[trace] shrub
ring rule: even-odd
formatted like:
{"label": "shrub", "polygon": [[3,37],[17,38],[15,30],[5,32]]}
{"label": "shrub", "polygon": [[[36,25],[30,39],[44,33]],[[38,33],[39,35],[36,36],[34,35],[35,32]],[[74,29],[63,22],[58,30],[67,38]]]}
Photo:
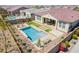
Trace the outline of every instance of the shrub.
{"label": "shrub", "polygon": [[71,44],[67,41],[65,41],[66,46],[69,47],[70,45]]}
{"label": "shrub", "polygon": [[79,30],[78,28],[75,32],[75,34],[79,36]]}
{"label": "shrub", "polygon": [[47,32],[49,32],[53,30],[48,28],[44,30]]}
{"label": "shrub", "polygon": [[77,39],[78,36],[75,34],[73,34],[72,37],[73,39]]}

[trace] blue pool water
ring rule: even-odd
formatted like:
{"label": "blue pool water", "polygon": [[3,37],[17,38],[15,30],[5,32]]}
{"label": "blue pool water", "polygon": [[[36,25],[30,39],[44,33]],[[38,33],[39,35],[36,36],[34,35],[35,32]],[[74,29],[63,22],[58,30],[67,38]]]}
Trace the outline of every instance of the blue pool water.
{"label": "blue pool water", "polygon": [[20,29],[30,38],[30,40],[34,42],[34,41],[40,39],[38,38],[45,36],[43,35],[47,35],[45,33],[37,30],[31,27],[28,27]]}

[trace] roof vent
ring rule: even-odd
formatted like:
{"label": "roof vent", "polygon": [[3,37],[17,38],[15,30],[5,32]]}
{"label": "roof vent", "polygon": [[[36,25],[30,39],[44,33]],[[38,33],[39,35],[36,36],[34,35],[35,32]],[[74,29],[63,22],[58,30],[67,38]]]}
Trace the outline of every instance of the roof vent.
{"label": "roof vent", "polygon": [[75,16],[70,16],[73,18]]}

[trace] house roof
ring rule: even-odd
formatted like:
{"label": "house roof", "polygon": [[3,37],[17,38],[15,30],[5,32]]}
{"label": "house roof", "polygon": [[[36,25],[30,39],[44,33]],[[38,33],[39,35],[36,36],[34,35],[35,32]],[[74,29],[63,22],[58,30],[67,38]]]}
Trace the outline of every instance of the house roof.
{"label": "house roof", "polygon": [[36,13],[36,15],[45,16],[43,15],[49,14],[53,17],[59,20],[67,22],[73,22],[79,19],[79,12],[77,11],[71,10],[73,9],[63,8],[51,8],[50,10],[42,12]]}
{"label": "house roof", "polygon": [[27,9],[28,8],[30,8],[30,6],[26,5],[28,6],[24,5],[2,5],[4,6],[0,6],[8,11],[15,11],[17,9],[24,7]]}
{"label": "house roof", "polygon": [[25,12],[36,13],[46,11],[50,9],[51,8],[41,8],[39,9],[35,8],[31,8],[29,9],[22,10],[19,12]]}

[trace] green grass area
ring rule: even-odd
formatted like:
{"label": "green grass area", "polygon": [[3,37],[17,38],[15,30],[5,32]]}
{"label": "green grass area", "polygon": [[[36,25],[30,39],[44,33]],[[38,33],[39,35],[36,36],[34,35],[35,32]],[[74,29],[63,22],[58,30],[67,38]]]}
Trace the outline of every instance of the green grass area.
{"label": "green grass area", "polygon": [[27,22],[28,25],[35,25],[33,26],[39,27],[40,25],[32,21]]}
{"label": "green grass area", "polygon": [[52,29],[48,28],[46,28],[45,31],[48,32],[52,31]]}
{"label": "green grass area", "polygon": [[[29,25],[32,25],[37,27],[41,26],[41,25],[33,21],[28,21],[30,22],[25,22]],[[46,26],[44,30],[44,31],[48,32],[52,31],[52,29]]]}

